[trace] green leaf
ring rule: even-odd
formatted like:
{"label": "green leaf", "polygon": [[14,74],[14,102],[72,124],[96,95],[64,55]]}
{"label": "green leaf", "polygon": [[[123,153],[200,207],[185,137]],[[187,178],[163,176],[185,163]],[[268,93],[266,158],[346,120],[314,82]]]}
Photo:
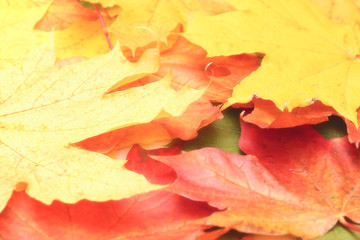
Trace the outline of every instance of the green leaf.
{"label": "green leaf", "polygon": [[358,240],[360,236],[360,233],[346,228],[344,227],[340,224],[338,224],[330,231],[326,234],[320,237],[315,239],[316,240]]}
{"label": "green leaf", "polygon": [[241,131],[240,127],[239,118],[240,113],[242,110],[238,109],[228,108],[222,112],[223,118],[215,121],[209,125],[201,129],[198,134],[197,138],[189,141],[186,141],[183,148],[185,151],[189,151],[206,147],[212,147],[220,149],[229,152],[240,154],[245,154],[239,149],[238,143],[240,136]]}

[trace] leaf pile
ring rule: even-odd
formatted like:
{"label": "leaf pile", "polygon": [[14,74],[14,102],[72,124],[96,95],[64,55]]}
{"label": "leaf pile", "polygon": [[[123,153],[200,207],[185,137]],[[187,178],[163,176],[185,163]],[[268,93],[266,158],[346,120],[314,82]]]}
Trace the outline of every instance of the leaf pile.
{"label": "leaf pile", "polygon": [[360,109],[360,2],[333,0],[223,0],[156,0],[136,1],[114,0],[35,0],[31,1],[0,1],[1,24],[0,79],[0,238],[5,240],[16,239],[207,239],[316,239],[329,239],[335,234],[342,239],[354,239],[354,234],[337,224],[339,220],[346,228],[357,229],[352,223],[360,223],[360,149]]}

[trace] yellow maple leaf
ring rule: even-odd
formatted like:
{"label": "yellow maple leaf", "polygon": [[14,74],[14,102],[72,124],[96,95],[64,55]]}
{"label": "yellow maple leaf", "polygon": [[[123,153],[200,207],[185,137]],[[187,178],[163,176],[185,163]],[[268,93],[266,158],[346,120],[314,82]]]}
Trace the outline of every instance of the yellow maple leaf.
{"label": "yellow maple leaf", "polygon": [[359,10],[360,5],[358,6],[355,4],[357,3],[352,0],[330,0],[326,1],[320,0],[311,0],[311,2],[318,6],[320,10],[324,12],[329,18],[340,23],[346,23],[351,24],[355,21],[358,25],[360,22],[360,14],[358,13],[360,9]]}
{"label": "yellow maple leaf", "polygon": [[113,159],[99,153],[89,151],[75,147],[74,143],[99,134],[123,127],[149,122],[165,114],[177,116],[183,113],[189,104],[202,96],[204,90],[184,89],[176,91],[171,88],[171,74],[159,81],[140,87],[109,93],[112,86],[128,76],[138,75],[140,77],[148,72],[156,71],[159,63],[147,56],[132,64],[121,54],[118,45],[108,54],[65,66],[60,69],[55,67],[55,55],[51,39],[40,47],[31,52],[24,60],[22,67],[0,70],[0,191],[0,209],[3,209],[12,192],[17,186],[25,184],[28,186],[26,190],[29,195],[49,205],[55,198],[68,203],[72,203],[84,198],[95,201],[101,201],[129,197],[135,194],[160,188],[160,186],[148,183],[144,177],[125,169],[123,161]]}
{"label": "yellow maple leaf", "polygon": [[[115,3],[121,7],[121,11],[116,19],[109,28],[109,32],[113,34],[120,42],[120,44],[129,47],[135,53],[136,48],[145,46],[152,42],[162,42],[166,43],[166,39],[170,33],[177,25],[177,24],[182,22],[184,11],[184,7],[177,1],[170,1],[162,0],[156,1],[152,0],[142,1],[134,1],[120,0]],[[106,6],[105,1],[100,2]]]}
{"label": "yellow maple leaf", "polygon": [[10,0],[12,1],[6,0],[0,0],[0,7],[16,6],[19,7],[28,8],[37,7],[39,6],[51,4],[54,1],[52,0],[33,0],[29,1],[19,0]]}
{"label": "yellow maple leaf", "polygon": [[303,107],[309,105],[315,100],[319,100],[326,105],[334,107],[337,112],[357,125],[357,115],[356,110],[360,105],[359,93],[360,89],[360,60],[359,56],[360,42],[360,32],[359,27],[354,21],[350,24],[340,24],[336,21],[332,21],[309,0],[300,1],[294,0],[258,1],[250,0],[232,1],[240,10],[215,16],[195,16],[189,18],[184,36],[193,42],[203,47],[210,56],[239,54],[245,52],[250,53],[261,52],[266,54],[259,69],[246,78],[235,88],[232,97],[228,100],[228,105],[236,103],[248,103],[255,95],[261,98],[273,101],[279,109],[284,110],[286,107],[290,111],[296,107]]}
{"label": "yellow maple leaf", "polygon": [[[0,68],[6,68],[9,64],[20,65],[26,52],[29,51],[45,41],[49,37],[48,33],[41,30],[34,29],[38,22],[44,25],[43,18],[49,8],[49,3],[38,7],[21,7],[16,2],[12,2],[10,6],[0,6],[1,21],[0,28],[0,39],[1,43],[0,56]],[[57,58],[61,59],[73,57],[84,57],[89,58],[103,54],[110,50],[104,37],[102,26],[99,21],[77,21],[66,29],[55,33],[56,53]],[[69,13],[65,11],[61,14],[56,12],[59,16],[60,20],[56,24],[63,24],[62,18],[69,19]],[[50,25],[46,25],[46,29],[55,27]],[[74,17],[73,20],[78,18]]]}
{"label": "yellow maple leaf", "polygon": [[7,64],[11,62],[12,64],[16,65],[21,63],[21,58],[25,52],[37,46],[43,42],[48,38],[48,33],[33,30],[34,25],[40,20],[47,10],[48,5],[43,5],[39,7],[20,7],[15,5],[15,6],[0,7],[0,68],[3,68]]}
{"label": "yellow maple leaf", "polygon": [[116,19],[108,29],[113,39],[119,41],[122,46],[126,46],[134,53],[137,48],[146,46],[153,42],[160,42],[167,43],[167,38],[176,27],[180,24],[185,24],[188,15],[195,12],[201,14],[208,15],[212,15],[235,10],[232,4],[225,2],[213,0],[209,1],[193,0],[149,0],[139,1],[117,0],[90,0],[90,2],[99,3],[104,7],[111,7],[110,16],[118,15]]}
{"label": "yellow maple leaf", "polygon": [[65,29],[54,33],[55,37],[55,46],[56,54],[57,58],[62,59],[70,58],[79,56],[89,58],[104,54],[110,51],[106,40],[104,36],[103,30],[100,21],[80,21],[73,24],[69,27]]}

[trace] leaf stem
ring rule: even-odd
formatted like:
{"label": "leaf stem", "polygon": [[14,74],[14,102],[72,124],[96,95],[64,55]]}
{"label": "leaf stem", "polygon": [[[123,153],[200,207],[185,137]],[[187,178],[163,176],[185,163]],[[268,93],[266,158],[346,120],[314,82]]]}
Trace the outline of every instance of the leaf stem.
{"label": "leaf stem", "polygon": [[360,232],[360,227],[354,225],[348,222],[344,217],[340,217],[339,220],[341,224],[347,228]]}
{"label": "leaf stem", "polygon": [[94,3],[94,7],[96,10],[98,15],[104,31],[104,34],[106,38],[110,49],[113,49],[113,46],[109,37],[109,35],[106,29],[106,26],[104,22],[103,18],[99,9],[96,3]]}

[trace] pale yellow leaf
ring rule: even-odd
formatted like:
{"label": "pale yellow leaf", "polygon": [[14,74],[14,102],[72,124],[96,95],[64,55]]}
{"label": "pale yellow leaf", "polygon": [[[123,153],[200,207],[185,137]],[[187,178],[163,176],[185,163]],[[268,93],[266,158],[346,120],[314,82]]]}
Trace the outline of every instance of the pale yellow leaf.
{"label": "pale yellow leaf", "polygon": [[159,81],[139,87],[106,94],[110,88],[128,76],[136,75],[141,76],[157,70],[159,57],[154,50],[148,50],[151,54],[134,63],[129,62],[121,53],[118,46],[109,53],[92,59],[65,66],[60,69],[56,68],[54,51],[51,39],[43,45],[29,54],[25,59],[22,68],[11,68],[0,71],[0,143],[0,209],[3,209],[12,192],[18,184],[27,184],[27,194],[47,204],[57,199],[70,204],[84,198],[95,201],[126,198],[138,193],[158,189],[162,186],[147,183],[145,178],[124,168],[122,160],[116,160],[101,154],[77,148],[72,144],[90,137],[119,128],[152,121],[164,113],[177,116],[184,112],[188,105],[199,98],[205,90],[184,89],[177,92],[171,88],[171,73]]}

